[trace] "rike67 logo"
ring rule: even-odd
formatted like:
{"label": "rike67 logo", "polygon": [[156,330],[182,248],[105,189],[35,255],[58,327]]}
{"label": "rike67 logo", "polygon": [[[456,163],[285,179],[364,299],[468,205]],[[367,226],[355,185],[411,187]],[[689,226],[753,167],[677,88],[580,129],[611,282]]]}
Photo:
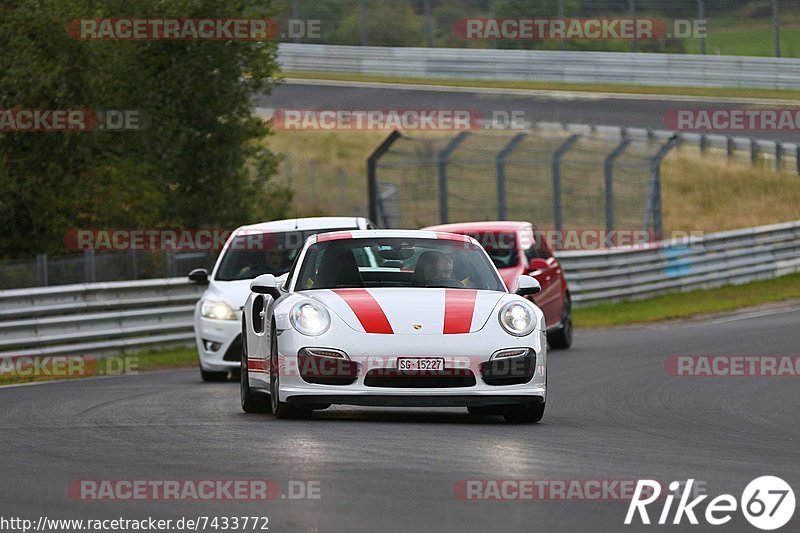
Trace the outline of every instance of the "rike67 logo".
{"label": "rike67 logo", "polygon": [[[657,524],[664,525],[668,523],[672,513],[672,524],[679,525],[684,517],[693,525],[699,524],[698,514],[710,525],[722,525],[731,521],[735,512],[740,508],[746,519],[755,528],[766,531],[776,530],[789,522],[793,516],[796,503],[794,493],[790,485],[780,478],[772,476],[764,476],[753,480],[745,488],[739,501],[731,494],[719,495],[708,502],[703,514],[698,507],[708,496],[700,495],[691,500],[693,479],[687,480],[684,490],[680,490],[682,484],[674,480],[668,487],[672,494],[667,494],[657,520]],[[642,524],[652,524],[647,507],[657,501],[662,495],[662,486],[659,482],[651,480],[639,480],[624,522],[627,526],[633,523],[637,514]],[[677,495],[679,500],[673,514],[672,508]]]}

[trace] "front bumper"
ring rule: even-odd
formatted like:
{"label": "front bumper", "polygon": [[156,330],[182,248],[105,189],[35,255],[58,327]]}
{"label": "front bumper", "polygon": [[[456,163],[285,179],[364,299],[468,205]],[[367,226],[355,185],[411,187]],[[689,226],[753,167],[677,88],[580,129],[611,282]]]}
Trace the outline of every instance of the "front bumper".
{"label": "front bumper", "polygon": [[[308,338],[289,328],[278,335],[279,369],[280,377],[279,397],[281,401],[304,403],[336,403],[356,405],[415,406],[447,406],[500,405],[544,402],[546,398],[547,341],[545,333],[537,330],[527,337],[518,338],[494,331],[482,331],[466,334],[444,335],[385,335],[348,332],[344,335],[330,332],[316,338]],[[327,368],[335,368],[334,374],[323,373],[323,380],[310,379],[308,361],[303,358],[309,347],[336,349],[348,354],[349,363],[329,358]],[[401,373],[397,365],[397,357],[444,357],[445,372]],[[490,361],[492,354],[505,348],[527,348],[527,355],[516,360]]]}
{"label": "front bumper", "polygon": [[[195,321],[195,332],[196,344],[202,368],[207,371],[223,371],[241,366],[241,355],[242,351],[241,336],[241,320],[215,320],[196,316]],[[237,316],[241,317],[237,311]]]}
{"label": "front bumper", "polygon": [[504,406],[517,405],[523,403],[543,403],[545,400],[544,396],[528,395],[482,395],[478,394],[444,395],[421,395],[361,394],[357,395],[349,394],[339,394],[335,395],[321,395],[293,396],[288,398],[289,403],[318,405],[319,404],[339,404],[363,406],[398,407],[461,407],[484,406]]}

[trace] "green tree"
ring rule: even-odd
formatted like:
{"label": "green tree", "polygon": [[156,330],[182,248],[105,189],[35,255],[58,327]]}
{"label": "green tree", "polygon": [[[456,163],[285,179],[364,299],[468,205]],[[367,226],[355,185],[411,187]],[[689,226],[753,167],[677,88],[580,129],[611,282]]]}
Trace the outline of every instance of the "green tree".
{"label": "green tree", "polygon": [[134,3],[118,0],[16,0],[0,5],[0,109],[132,109],[142,111],[147,123],[142,131],[44,132],[0,132],[0,220],[6,229],[0,237],[0,257],[27,257],[40,252],[57,253],[66,251],[61,239],[73,227],[168,227],[233,226],[284,212],[289,194],[268,180],[275,170],[276,157],[262,145],[269,127],[253,115],[254,94],[269,92],[277,70],[275,41],[79,41],[67,35],[67,22],[80,18],[169,17],[198,18],[219,17],[236,18],[272,16],[270,3],[262,0],[138,0]]}

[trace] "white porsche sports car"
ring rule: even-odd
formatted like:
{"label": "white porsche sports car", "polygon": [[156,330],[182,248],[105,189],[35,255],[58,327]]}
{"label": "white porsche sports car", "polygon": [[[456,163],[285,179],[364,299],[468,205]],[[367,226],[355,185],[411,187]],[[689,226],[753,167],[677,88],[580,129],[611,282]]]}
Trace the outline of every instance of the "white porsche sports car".
{"label": "white porsche sports car", "polygon": [[429,231],[373,230],[328,233],[309,237],[287,276],[280,284],[270,273],[254,278],[242,315],[242,342],[241,401],[244,412],[272,412],[277,418],[306,417],[331,405],[467,407],[472,414],[501,414],[510,422],[538,422],[544,414],[547,384],[547,346],[544,317],[540,309],[522,296],[538,293],[540,285],[533,277],[519,276],[516,294],[509,293],[495,266],[478,242],[467,236]]}

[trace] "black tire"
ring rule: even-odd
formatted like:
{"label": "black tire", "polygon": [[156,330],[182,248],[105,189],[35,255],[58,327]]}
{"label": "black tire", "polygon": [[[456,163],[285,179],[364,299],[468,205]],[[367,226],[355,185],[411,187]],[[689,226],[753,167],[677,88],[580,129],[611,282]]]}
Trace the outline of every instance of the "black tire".
{"label": "black tire", "polygon": [[507,408],[503,414],[506,421],[510,423],[537,423],[542,419],[545,409],[545,402],[539,403],[523,404]]}
{"label": "black tire", "polygon": [[247,362],[246,327],[243,320],[241,368],[239,372],[240,376],[240,391],[241,407],[245,413],[272,413],[271,404],[269,400],[265,395],[254,392],[250,387],[249,382],[249,374]]}
{"label": "black tire", "polygon": [[571,310],[571,300],[568,294],[564,301],[562,313],[561,324],[559,327],[548,334],[548,342],[551,348],[556,349],[569,349],[573,342],[573,330]]}
{"label": "black tire", "polygon": [[207,371],[200,367],[200,371],[203,382],[224,382],[228,380],[228,372],[226,371],[223,372]]}
{"label": "black tire", "polygon": [[274,416],[279,419],[287,419],[310,418],[314,410],[305,406],[300,406],[280,401],[278,394],[280,375],[278,363],[277,337],[274,332],[274,322],[273,324],[270,345],[270,362],[269,366],[270,378],[270,398],[271,410]]}

